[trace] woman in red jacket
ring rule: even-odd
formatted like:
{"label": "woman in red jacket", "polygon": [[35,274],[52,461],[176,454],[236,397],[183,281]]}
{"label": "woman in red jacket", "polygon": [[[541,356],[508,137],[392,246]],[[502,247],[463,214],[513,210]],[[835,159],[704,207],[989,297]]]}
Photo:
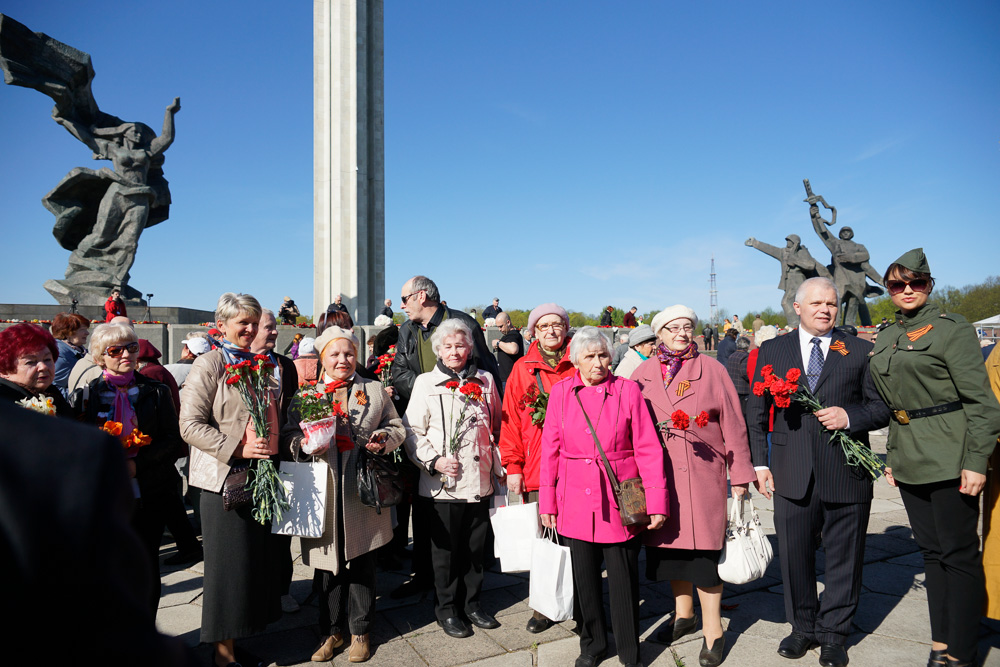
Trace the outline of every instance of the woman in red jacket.
{"label": "woman in red jacket", "polygon": [[106,313],[106,323],[111,321],[115,316],[127,316],[125,304],[121,296],[119,288],[113,288],[109,296],[104,305]]}
{"label": "woman in red jacket", "polygon": [[[535,308],[529,315],[528,327],[535,339],[524,356],[516,361],[508,378],[502,404],[502,429],[499,447],[502,461],[508,476],[508,488],[511,493],[525,493],[527,502],[537,502],[538,498],[542,429],[549,392],[554,384],[563,378],[575,375],[575,368],[570,360],[568,340],[569,319],[566,310],[554,303],[546,303]],[[527,624],[527,631],[534,633],[542,632],[552,626],[552,621],[536,612]]]}

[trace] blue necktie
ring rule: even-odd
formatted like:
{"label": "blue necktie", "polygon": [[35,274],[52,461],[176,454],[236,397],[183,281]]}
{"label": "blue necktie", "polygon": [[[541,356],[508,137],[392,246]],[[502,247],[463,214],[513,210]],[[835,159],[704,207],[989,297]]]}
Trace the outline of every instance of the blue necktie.
{"label": "blue necktie", "polygon": [[824,360],[820,344],[821,344],[820,338],[814,337],[810,341],[813,346],[810,356],[807,369],[807,380],[810,391],[814,392],[823,368]]}

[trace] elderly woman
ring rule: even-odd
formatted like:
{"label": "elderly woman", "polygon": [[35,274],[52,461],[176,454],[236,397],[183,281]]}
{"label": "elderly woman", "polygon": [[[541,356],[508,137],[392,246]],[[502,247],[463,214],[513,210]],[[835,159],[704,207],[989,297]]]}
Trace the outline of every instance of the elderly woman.
{"label": "elderly woman", "polygon": [[[554,303],[545,303],[532,310],[525,330],[533,335],[534,339],[524,356],[515,361],[507,381],[504,394],[502,429],[499,447],[502,460],[508,475],[508,488],[511,493],[524,494],[526,502],[537,502],[538,498],[542,427],[544,420],[544,406],[553,385],[562,379],[573,375],[576,371],[569,357],[569,320],[567,311]],[[542,632],[552,626],[552,621],[535,611],[527,623],[527,630],[532,633]]]}
{"label": "elderly woman", "polygon": [[[756,475],[752,465],[744,417],[738,395],[723,365],[699,352],[693,335],[699,319],[689,307],[675,304],[656,315],[651,324],[660,341],[655,354],[632,374],[660,428],[661,439],[667,455],[666,479],[671,490],[668,518],[663,527],[643,536],[647,549],[647,579],[670,582],[675,601],[675,614],[671,623],[656,636],[658,640],[668,644],[696,630],[698,620],[694,612],[693,588],[697,588],[703,615],[703,644],[698,662],[705,667],[721,664],[725,646],[721,617],[722,582],[717,572],[727,518],[727,469],[734,498],[741,498]],[[677,411],[687,416],[689,424],[672,420]]]}
{"label": "elderly woman", "polygon": [[52,322],[51,332],[56,340],[58,349],[58,358],[56,362],[54,384],[67,399],[68,397],[68,383],[70,374],[75,364],[88,353],[84,346],[89,334],[90,321],[81,315],[74,313],[58,313]]}
{"label": "elderly woman", "polygon": [[578,372],[572,377],[564,379],[551,388],[542,440],[539,509],[543,526],[554,528],[570,547],[576,596],[579,603],[580,654],[576,667],[592,667],[602,660],[607,650],[606,625],[602,587],[602,561],[607,564],[613,629],[620,661],[626,665],[639,665],[638,624],[638,556],[642,526],[624,526],[603,460],[606,455],[619,481],[640,477],[644,486],[651,529],[659,528],[665,521],[667,497],[663,452],[637,384],[610,373],[612,351],[608,339],[595,327],[583,327],[572,340],[570,358]]}
{"label": "elderly woman", "polygon": [[53,384],[56,363],[59,355],[56,340],[43,328],[34,324],[22,323],[11,326],[0,333],[0,399],[14,402],[51,399],[57,415],[72,416],[72,410],[67,402]]}
{"label": "elderly woman", "polygon": [[214,662],[220,667],[236,661],[235,640],[264,630],[267,624],[280,618],[280,544],[272,539],[269,523],[261,524],[251,517],[251,506],[245,505],[228,511],[224,509],[222,493],[225,481],[235,466],[242,466],[254,460],[275,457],[278,452],[279,428],[278,407],[283,401],[280,378],[271,378],[267,419],[270,430],[268,438],[257,436],[252,420],[237,388],[227,383],[226,365],[254,359],[250,348],[257,334],[262,309],[257,299],[249,295],[226,293],[220,297],[216,311],[216,324],[222,336],[221,346],[196,358],[186,381],[180,416],[181,435],[191,446],[189,484],[201,489],[201,516],[205,558],[201,641],[215,643]]}
{"label": "elderly woman", "polygon": [[896,418],[889,426],[886,480],[899,489],[915,538],[924,559],[932,645],[928,665],[978,665],[976,654],[984,591],[984,577],[978,538],[979,496],[986,481],[987,463],[1000,434],[1000,407],[991,391],[975,330],[962,316],[944,312],[928,301],[934,282],[922,248],[907,252],[889,266],[883,281],[897,310],[895,323],[882,331],[870,356],[870,371],[878,391]]}
{"label": "elderly woman", "polygon": [[91,354],[103,374],[74,395],[83,421],[100,427],[109,422],[122,425],[118,437],[125,445],[133,435],[149,436],[149,444],[128,451],[130,472],[135,479],[138,501],[133,524],[146,549],[155,582],[150,600],[151,611],[155,617],[160,596],[159,567],[158,557],[161,539],[169,516],[178,514],[185,515],[179,492],[180,477],[174,465],[184,445],[178,429],[178,419],[168,386],[138,374],[139,343],[135,330],[123,324],[102,324],[95,329],[91,342]]}
{"label": "elderly woman", "polygon": [[[302,539],[302,564],[316,568],[320,580],[319,623],[322,642],[312,656],[312,661],[329,661],[344,643],[347,630],[352,635],[348,658],[350,662],[363,662],[370,658],[369,630],[375,613],[376,549],[388,543],[392,537],[391,513],[387,511],[379,512],[360,503],[357,485],[357,466],[360,446],[378,454],[386,454],[401,445],[405,436],[403,425],[381,384],[356,374],[359,341],[351,331],[332,326],[326,328],[316,343],[322,358],[322,381],[326,388],[337,387],[326,399],[338,403],[346,415],[338,424],[334,442],[319,443],[320,449],[312,457],[325,464],[327,496],[325,530],[322,538]],[[297,401],[292,401],[286,426],[282,432],[282,448],[290,448],[292,455],[307,461],[311,456],[300,453],[304,437],[299,424],[301,418]],[[302,340],[300,347],[312,338]]]}
{"label": "elderly woman", "polygon": [[480,608],[484,551],[489,522],[488,510],[494,487],[493,478],[504,476],[494,443],[500,429],[500,398],[492,374],[477,368],[472,353],[475,339],[469,326],[462,320],[452,318],[443,321],[431,336],[430,342],[438,361],[434,369],[417,377],[405,415],[405,422],[410,431],[405,443],[408,456],[421,471],[418,501],[431,505],[424,514],[430,521],[431,554],[436,594],[435,614],[438,622],[449,636],[460,638],[472,636],[466,621],[482,628],[499,628],[497,620]]}
{"label": "elderly woman", "polygon": [[640,325],[628,333],[628,344],[629,348],[614,373],[620,377],[629,378],[634,371],[639,365],[650,357],[656,345],[656,337],[649,325]]}
{"label": "elderly woman", "polygon": [[309,337],[304,337],[298,344],[298,355],[294,362],[300,384],[317,381],[319,380],[320,361],[316,346],[316,339]]}

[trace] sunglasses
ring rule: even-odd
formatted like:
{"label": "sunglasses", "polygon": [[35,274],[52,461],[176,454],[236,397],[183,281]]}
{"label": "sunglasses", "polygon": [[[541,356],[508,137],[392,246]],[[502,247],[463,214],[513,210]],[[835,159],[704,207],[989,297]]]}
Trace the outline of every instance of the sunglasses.
{"label": "sunglasses", "polygon": [[401,301],[402,305],[406,305],[408,299],[415,295],[424,290],[419,290],[417,291],[404,296],[401,296]]}
{"label": "sunglasses", "polygon": [[123,345],[115,345],[107,347],[105,351],[105,355],[114,358],[119,358],[126,350],[131,354],[136,354],[139,349],[139,345],[137,342],[133,342]]}
{"label": "sunglasses", "polygon": [[929,280],[920,278],[911,281],[893,280],[886,281],[885,285],[890,295],[896,295],[902,293],[908,284],[914,292],[926,292],[929,285]]}

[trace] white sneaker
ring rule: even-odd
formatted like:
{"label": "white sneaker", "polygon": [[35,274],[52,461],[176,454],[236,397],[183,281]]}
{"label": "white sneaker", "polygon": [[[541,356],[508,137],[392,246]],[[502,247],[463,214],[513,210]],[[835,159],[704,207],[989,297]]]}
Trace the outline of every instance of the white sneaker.
{"label": "white sneaker", "polygon": [[289,594],[281,596],[281,608],[284,613],[292,613],[300,611],[300,606],[296,600]]}

